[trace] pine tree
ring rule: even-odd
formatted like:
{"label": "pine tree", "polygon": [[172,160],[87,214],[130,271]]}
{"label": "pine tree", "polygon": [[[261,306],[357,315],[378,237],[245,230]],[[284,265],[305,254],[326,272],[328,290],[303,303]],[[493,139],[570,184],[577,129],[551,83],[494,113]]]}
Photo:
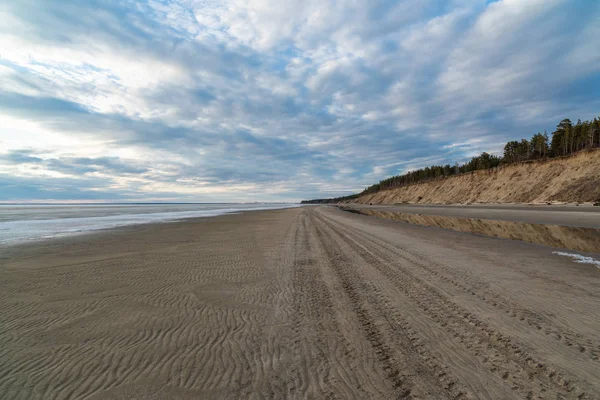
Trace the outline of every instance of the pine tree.
{"label": "pine tree", "polygon": [[546,156],[548,144],[547,142],[548,138],[547,134],[542,135],[541,133],[537,133],[532,137],[531,142],[532,152],[534,158],[541,158]]}

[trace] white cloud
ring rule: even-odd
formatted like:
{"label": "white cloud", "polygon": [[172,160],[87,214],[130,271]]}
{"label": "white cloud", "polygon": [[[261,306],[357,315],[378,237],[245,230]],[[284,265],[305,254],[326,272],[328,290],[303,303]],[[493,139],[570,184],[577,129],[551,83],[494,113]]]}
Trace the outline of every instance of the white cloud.
{"label": "white cloud", "polygon": [[35,121],[27,119],[16,118],[12,116],[4,114],[0,114],[0,125],[2,128],[0,135],[0,144],[5,151],[13,149],[21,149],[26,148],[52,156],[57,156],[69,154],[77,154],[83,156],[97,156],[105,154],[107,150],[107,142],[88,137],[82,132],[78,135],[68,134],[54,131]]}
{"label": "white cloud", "polygon": [[[68,157],[114,157],[144,172],[134,176],[124,172],[96,170],[83,173],[82,179],[89,179],[88,190],[149,198],[152,193],[166,198],[198,196],[204,199],[255,197],[296,199],[358,190],[378,179],[432,162],[460,160],[481,151],[498,151],[502,142],[549,128],[564,116],[591,118],[600,104],[597,94],[600,54],[595,50],[600,39],[600,5],[578,4],[564,0],[504,0],[485,5],[480,1],[405,0],[399,1],[186,0],[137,3],[60,4],[47,0],[30,9],[17,2],[0,5],[0,114],[2,154],[25,148],[40,152],[42,158],[68,161]],[[51,176],[65,180],[67,173],[36,165],[6,166],[0,176]]]}

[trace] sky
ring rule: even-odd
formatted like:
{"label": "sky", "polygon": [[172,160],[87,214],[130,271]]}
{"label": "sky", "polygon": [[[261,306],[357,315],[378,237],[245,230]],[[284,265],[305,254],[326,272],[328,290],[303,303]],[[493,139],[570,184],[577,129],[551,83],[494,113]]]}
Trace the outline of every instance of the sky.
{"label": "sky", "polygon": [[432,164],[462,162],[483,151],[500,154],[505,141],[527,137],[544,130],[551,132],[562,118],[589,120],[600,114],[600,1],[592,0],[189,0],[169,1],[87,0],[0,0],[0,202],[57,201],[173,201],[198,202],[294,201],[351,194],[387,177]]}

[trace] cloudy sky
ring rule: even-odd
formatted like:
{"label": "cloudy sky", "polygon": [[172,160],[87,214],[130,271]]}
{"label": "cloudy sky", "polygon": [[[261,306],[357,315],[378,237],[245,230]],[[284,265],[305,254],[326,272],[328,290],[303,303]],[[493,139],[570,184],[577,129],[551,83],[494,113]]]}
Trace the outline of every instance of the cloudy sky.
{"label": "cloudy sky", "polygon": [[600,1],[592,0],[346,0],[156,0],[152,1],[104,0],[0,0],[0,201],[62,200],[145,201],[285,201],[350,194],[383,178],[434,163],[462,161],[482,151],[500,152],[504,142],[552,128],[564,117],[588,119],[600,114]]}

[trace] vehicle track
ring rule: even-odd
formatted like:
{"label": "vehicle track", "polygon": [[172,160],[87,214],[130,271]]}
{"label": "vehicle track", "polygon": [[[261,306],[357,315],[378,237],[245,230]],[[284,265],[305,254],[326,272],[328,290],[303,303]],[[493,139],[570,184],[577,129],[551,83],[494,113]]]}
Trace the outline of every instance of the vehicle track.
{"label": "vehicle track", "polygon": [[[409,264],[419,268],[419,272],[427,274],[451,285],[466,294],[471,295],[483,302],[530,326],[534,327],[563,345],[572,348],[581,353],[585,353],[591,360],[600,362],[600,341],[595,338],[587,337],[566,327],[556,325],[546,317],[507,298],[502,294],[494,291],[484,282],[475,278],[469,274],[452,269],[441,263],[433,261],[422,255],[412,251],[400,243],[394,243],[379,237],[378,243],[389,252],[392,247],[393,257],[405,259]],[[362,239],[370,240],[370,236],[355,230],[356,235]],[[339,226],[352,229],[342,222],[338,221]],[[585,292],[592,297],[598,297],[597,293]]]}
{"label": "vehicle track", "polygon": [[[382,239],[351,228],[335,219],[315,211],[315,218],[328,227],[343,240],[372,266],[382,274],[428,316],[464,345],[465,351],[471,353],[485,364],[489,365],[489,370],[498,375],[510,385],[512,389],[527,398],[533,398],[538,394],[560,398],[595,398],[587,394],[598,390],[583,382],[578,382],[577,377],[543,361],[523,348],[519,343],[518,339],[509,337],[456,303],[444,293],[427,282],[433,276],[441,277],[444,281],[452,283],[452,279],[444,275],[432,273],[433,266],[429,266],[412,256],[408,256],[402,246],[394,245]],[[480,288],[476,285],[469,289],[458,283],[457,287],[471,293]],[[480,298],[489,298],[495,295],[486,288],[485,294],[478,294]],[[489,300],[497,307],[501,308],[499,301]],[[418,268],[419,276],[415,275],[414,268]],[[597,361],[592,354],[591,360]],[[530,326],[532,321],[527,321]]]}
{"label": "vehicle track", "polygon": [[[446,379],[450,375],[438,365],[425,363],[433,358],[427,356],[425,348],[418,348],[407,326],[397,315],[394,321],[387,313],[390,309],[382,304],[382,299],[378,297],[377,288],[362,280],[356,267],[333,241],[329,233],[321,225],[317,227],[319,238],[325,245],[331,265],[341,282],[366,337],[371,344],[389,379],[393,382],[398,398],[426,398],[428,393],[415,393],[415,379],[423,380],[428,383],[428,392],[441,396],[443,392],[450,398],[462,398],[465,393],[455,388],[456,381]],[[437,378],[441,378],[442,382],[437,382]]]}
{"label": "vehicle track", "polygon": [[[446,242],[432,249],[404,226],[324,207],[310,207],[219,217],[141,229],[125,234],[70,241],[68,255],[62,255],[62,247],[51,247],[36,254],[35,249],[24,251],[22,257],[0,263],[0,399],[83,399],[140,398],[295,399],[495,399],[499,398],[600,399],[599,340],[581,330],[581,325],[564,323],[581,319],[587,326],[596,327],[595,311],[585,307],[600,298],[600,293],[591,285],[581,292],[582,306],[570,305],[577,316],[566,319],[561,308],[548,315],[500,288],[505,275],[488,267],[483,275],[478,268],[456,268],[456,264],[427,253],[427,248],[445,255]],[[543,281],[548,290],[562,290],[564,277]],[[492,257],[485,252],[470,257],[486,267]],[[518,270],[519,256],[509,256],[516,264]],[[521,282],[521,291],[533,283]],[[491,243],[496,239],[479,238],[482,242]]]}

